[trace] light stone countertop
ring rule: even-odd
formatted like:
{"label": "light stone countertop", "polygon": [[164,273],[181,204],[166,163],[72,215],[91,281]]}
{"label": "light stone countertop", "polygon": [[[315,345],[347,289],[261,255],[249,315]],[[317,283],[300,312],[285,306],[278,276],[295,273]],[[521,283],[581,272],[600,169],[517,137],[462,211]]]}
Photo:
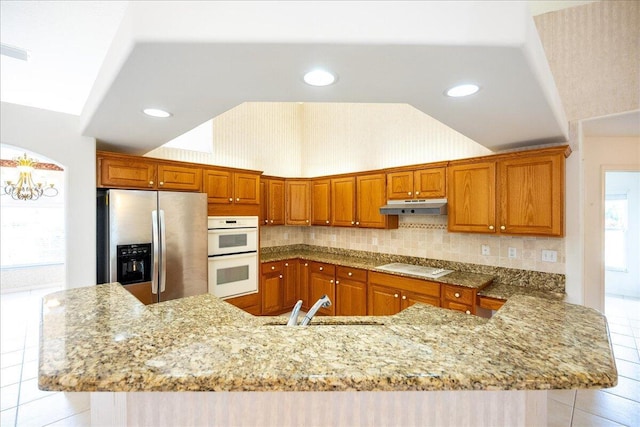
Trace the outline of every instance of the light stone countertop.
{"label": "light stone countertop", "polygon": [[285,327],[286,317],[254,317],[211,295],[202,295],[145,306],[118,284],[106,284],[52,293],[43,298],[39,367],[39,387],[44,390],[79,391],[221,391],[464,390],[513,390],[603,388],[614,386],[618,380],[605,317],[595,310],[558,301],[515,295],[489,320],[419,303],[394,316],[374,317],[315,317],[310,327]]}

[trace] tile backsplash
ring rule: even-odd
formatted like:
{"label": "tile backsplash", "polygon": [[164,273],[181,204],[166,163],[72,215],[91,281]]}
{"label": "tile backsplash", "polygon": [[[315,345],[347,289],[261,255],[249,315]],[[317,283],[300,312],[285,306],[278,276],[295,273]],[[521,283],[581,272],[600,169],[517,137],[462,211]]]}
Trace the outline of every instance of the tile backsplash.
{"label": "tile backsplash", "polygon": [[[427,258],[458,262],[561,274],[565,274],[564,238],[495,236],[465,233],[451,233],[447,231],[447,216],[400,216],[399,226],[398,230],[387,230],[329,227],[301,227],[279,226],[260,228],[261,247],[270,247],[300,244]],[[556,262],[542,261],[542,250],[556,251]],[[482,245],[488,246],[489,255],[482,255]],[[515,257],[509,257],[509,247],[515,249]]]}

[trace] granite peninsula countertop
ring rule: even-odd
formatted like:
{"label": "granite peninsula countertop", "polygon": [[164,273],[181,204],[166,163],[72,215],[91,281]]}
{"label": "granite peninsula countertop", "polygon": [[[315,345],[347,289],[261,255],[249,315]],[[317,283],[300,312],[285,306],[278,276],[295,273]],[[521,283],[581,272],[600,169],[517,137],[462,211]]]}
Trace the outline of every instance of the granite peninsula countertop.
{"label": "granite peninsula countertop", "polygon": [[310,327],[285,327],[286,317],[255,317],[209,294],[144,306],[119,284],[115,283],[57,292],[43,297],[40,333],[39,387],[43,390],[81,391],[241,391],[508,390],[603,388],[614,386],[618,381],[605,317],[595,310],[562,302],[525,296],[513,296],[490,320],[418,303],[394,316],[366,317],[315,317]]}

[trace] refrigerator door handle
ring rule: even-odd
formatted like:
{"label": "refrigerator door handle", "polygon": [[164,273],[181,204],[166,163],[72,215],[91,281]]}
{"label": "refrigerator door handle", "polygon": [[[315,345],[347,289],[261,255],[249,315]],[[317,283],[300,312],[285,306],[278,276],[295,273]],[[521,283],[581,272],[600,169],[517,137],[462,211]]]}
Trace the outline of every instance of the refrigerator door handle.
{"label": "refrigerator door handle", "polygon": [[158,221],[158,215],[156,210],[151,211],[152,219],[152,236],[153,258],[152,285],[152,294],[158,294],[158,283],[159,273],[158,269],[159,265],[159,255],[158,251],[160,242],[159,238]]}
{"label": "refrigerator door handle", "polygon": [[160,234],[160,249],[161,253],[160,274],[160,292],[164,292],[166,288],[166,259],[167,255],[166,244],[166,236],[165,219],[164,210],[159,210],[159,214]]}

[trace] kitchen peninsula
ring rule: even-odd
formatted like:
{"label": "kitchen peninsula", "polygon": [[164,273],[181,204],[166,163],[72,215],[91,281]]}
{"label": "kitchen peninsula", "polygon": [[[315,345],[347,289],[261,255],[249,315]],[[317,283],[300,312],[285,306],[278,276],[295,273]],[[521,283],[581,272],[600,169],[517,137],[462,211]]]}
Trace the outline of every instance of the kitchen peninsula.
{"label": "kitchen peninsula", "polygon": [[[592,309],[556,301],[515,295],[489,320],[418,303],[394,316],[362,317],[315,317],[310,327],[285,327],[286,317],[254,317],[208,294],[146,306],[116,283],[52,293],[44,298],[41,329],[39,387],[44,390],[111,392],[117,393],[92,393],[92,425],[151,425],[279,425],[430,424],[458,425],[472,419],[475,425],[520,425],[543,424],[546,417],[546,389],[605,388],[615,386],[617,378],[605,317]],[[118,393],[160,391],[164,393]]]}

